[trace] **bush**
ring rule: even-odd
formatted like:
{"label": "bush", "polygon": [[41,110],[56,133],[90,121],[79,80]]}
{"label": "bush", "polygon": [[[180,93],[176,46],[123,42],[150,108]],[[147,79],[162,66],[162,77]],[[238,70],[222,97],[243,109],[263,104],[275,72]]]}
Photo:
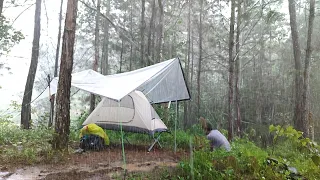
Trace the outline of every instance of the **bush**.
{"label": "bush", "polygon": [[44,127],[37,127],[36,129],[24,130],[17,125],[9,121],[2,120],[0,123],[0,155],[1,159],[4,163],[13,162],[19,162],[31,164],[32,163],[41,161],[45,158],[46,160],[51,151],[51,144],[49,143],[52,139],[52,130]]}
{"label": "bush", "polygon": [[319,156],[319,146],[307,138],[303,138],[301,132],[295,130],[290,126],[286,128],[270,126],[270,131],[275,133],[274,140],[274,144],[272,148],[267,150],[262,149],[246,138],[239,139],[239,138],[234,139],[231,144],[232,150],[228,152],[219,149],[212,152],[208,151],[208,147],[193,151],[190,151],[190,157],[180,162],[176,176],[179,179],[262,179],[320,179],[320,169],[319,165],[320,161]]}
{"label": "bush", "polygon": [[304,138],[302,132],[296,130],[291,126],[284,127],[271,125],[269,128],[270,132],[274,134],[273,145],[270,149],[268,149],[269,153],[273,156],[277,158],[281,162],[287,164],[288,166],[295,167],[300,174],[309,179],[320,179],[320,150],[319,146],[308,138]]}

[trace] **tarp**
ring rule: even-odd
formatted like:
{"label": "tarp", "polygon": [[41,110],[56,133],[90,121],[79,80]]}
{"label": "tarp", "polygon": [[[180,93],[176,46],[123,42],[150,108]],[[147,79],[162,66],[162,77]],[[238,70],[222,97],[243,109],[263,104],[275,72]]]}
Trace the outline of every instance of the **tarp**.
{"label": "tarp", "polygon": [[[135,90],[141,91],[147,98],[150,103],[157,103],[173,101],[186,100],[190,99],[189,92],[184,77],[179,58],[175,58],[153,65],[143,68],[128,72],[105,76],[97,72],[90,69],[72,74],[72,86],[91,93],[119,101],[124,97]],[[48,87],[45,91],[38,99],[48,97],[49,93],[54,95],[57,91],[58,78],[54,78],[50,84],[50,93]]]}
{"label": "tarp", "polygon": [[150,104],[145,96],[141,91],[135,91],[122,98],[120,102],[107,98],[103,98],[94,110],[83,123],[82,125],[87,125],[91,123],[96,124],[105,129],[114,130],[121,130],[120,126],[122,125],[122,130],[127,132],[146,133],[151,135],[157,132],[162,132],[167,130],[167,126],[163,123],[159,116],[154,109]]}

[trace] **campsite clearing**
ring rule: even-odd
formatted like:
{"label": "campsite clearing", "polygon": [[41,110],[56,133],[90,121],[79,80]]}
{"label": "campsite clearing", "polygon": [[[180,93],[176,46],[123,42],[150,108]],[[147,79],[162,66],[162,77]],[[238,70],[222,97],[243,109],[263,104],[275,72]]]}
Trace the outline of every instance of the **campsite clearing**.
{"label": "campsite clearing", "polygon": [[187,156],[187,154],[183,152],[179,152],[175,153],[169,150],[157,148],[150,152],[147,152],[146,146],[126,145],[125,148],[125,155],[126,163],[124,164],[123,158],[121,152],[121,145],[112,145],[111,147],[99,152],[89,151],[79,154],[72,154],[66,157],[64,161],[60,161],[47,164],[41,164],[30,166],[25,166],[17,164],[9,164],[1,167],[0,179],[7,180],[32,179],[41,179],[45,180],[52,179],[77,179],[81,180],[90,179],[123,179],[124,168],[127,170],[127,176],[133,173],[153,172],[158,169],[164,168],[171,169],[177,165],[177,164],[182,158]]}

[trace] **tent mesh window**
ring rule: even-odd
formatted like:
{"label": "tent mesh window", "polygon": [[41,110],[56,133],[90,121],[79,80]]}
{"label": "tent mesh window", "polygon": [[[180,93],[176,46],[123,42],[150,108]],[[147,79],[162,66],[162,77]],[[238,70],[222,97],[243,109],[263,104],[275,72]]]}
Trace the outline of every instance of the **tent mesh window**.
{"label": "tent mesh window", "polygon": [[111,122],[113,121],[120,122],[124,123],[129,122],[134,118],[135,112],[134,108],[134,104],[133,100],[131,96],[125,96],[120,102],[114,101],[106,98],[103,102],[101,109],[100,107],[99,116],[101,117],[100,122]]}

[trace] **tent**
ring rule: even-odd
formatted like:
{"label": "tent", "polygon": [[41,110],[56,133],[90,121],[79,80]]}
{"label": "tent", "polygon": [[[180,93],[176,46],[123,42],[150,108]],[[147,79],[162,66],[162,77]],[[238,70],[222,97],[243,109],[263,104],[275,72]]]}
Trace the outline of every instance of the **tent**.
{"label": "tent", "polygon": [[94,123],[106,129],[113,130],[119,130],[122,124],[122,130],[128,132],[146,133],[152,135],[156,132],[160,132],[167,131],[167,127],[162,121],[143,93],[139,91],[135,91],[122,98],[120,102],[107,98],[103,98],[92,113],[89,115],[82,125],[86,125],[92,123]]}

